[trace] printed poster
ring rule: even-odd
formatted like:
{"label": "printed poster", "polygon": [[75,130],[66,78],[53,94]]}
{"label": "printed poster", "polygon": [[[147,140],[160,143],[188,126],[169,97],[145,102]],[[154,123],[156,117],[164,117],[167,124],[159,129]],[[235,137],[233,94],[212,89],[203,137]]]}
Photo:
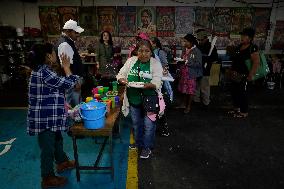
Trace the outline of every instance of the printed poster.
{"label": "printed poster", "polygon": [[256,30],[256,38],[260,37],[264,37],[264,39],[267,35],[267,31],[271,28],[269,28],[270,24],[270,19],[271,9],[265,8],[256,8],[255,11],[253,21],[253,26]]}
{"label": "printed poster", "polygon": [[235,8],[231,9],[232,14],[231,29],[231,34],[235,35],[239,35],[239,31],[240,33],[244,28],[253,26],[252,25],[253,15],[253,9],[249,8]]}
{"label": "printed poster", "polygon": [[272,45],[272,49],[282,50],[283,52],[284,46],[284,21],[276,21],[276,24],[273,38]]}
{"label": "printed poster", "polygon": [[176,28],[175,32],[177,37],[180,37],[185,35],[189,33],[193,33],[193,27],[194,19],[195,15],[193,7],[176,7],[176,18],[175,20]]}
{"label": "printed poster", "polygon": [[214,14],[214,30],[216,35],[221,36],[228,36],[229,32],[230,34],[231,24],[231,13],[230,8],[216,8]]}
{"label": "printed poster", "polygon": [[72,7],[68,6],[70,7],[58,7],[58,11],[60,16],[60,24],[62,29],[66,21],[69,21],[67,20],[71,19],[75,21],[78,21],[78,16],[77,7]]}
{"label": "printed poster", "polygon": [[118,35],[121,36],[135,36],[136,30],[136,7],[132,6],[119,6],[121,7],[117,7],[117,11],[118,15],[117,14],[118,24]]}
{"label": "printed poster", "polygon": [[103,32],[104,31],[108,31],[113,35],[117,34],[116,33],[116,7],[98,7],[97,12],[98,10],[98,27],[99,33]]}
{"label": "printed poster", "polygon": [[39,7],[39,16],[40,20],[41,28],[43,34],[52,35],[59,35],[61,30],[60,21],[59,15],[56,7]]}
{"label": "printed poster", "polygon": [[87,36],[92,36],[97,34],[97,20],[96,7],[79,7],[79,24],[84,30],[85,31],[81,34]]}
{"label": "printed poster", "polygon": [[174,37],[175,35],[175,7],[157,7],[157,36],[160,37]]}
{"label": "printed poster", "polygon": [[213,17],[213,12],[212,14],[213,9],[208,7],[196,7],[195,12],[195,19],[194,26],[196,31],[198,28],[207,29],[205,30],[210,30],[212,29]]}
{"label": "printed poster", "polygon": [[142,32],[144,32],[148,34],[150,38],[156,36],[156,7],[137,7],[137,33]]}

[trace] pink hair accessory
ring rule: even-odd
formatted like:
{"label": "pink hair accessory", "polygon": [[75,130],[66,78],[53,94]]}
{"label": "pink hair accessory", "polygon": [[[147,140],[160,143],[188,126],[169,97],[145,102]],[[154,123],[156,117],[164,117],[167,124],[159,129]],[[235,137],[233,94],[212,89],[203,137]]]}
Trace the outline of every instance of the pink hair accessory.
{"label": "pink hair accessory", "polygon": [[143,32],[141,32],[138,34],[138,38],[139,37],[144,40],[150,40],[149,36],[145,33]]}

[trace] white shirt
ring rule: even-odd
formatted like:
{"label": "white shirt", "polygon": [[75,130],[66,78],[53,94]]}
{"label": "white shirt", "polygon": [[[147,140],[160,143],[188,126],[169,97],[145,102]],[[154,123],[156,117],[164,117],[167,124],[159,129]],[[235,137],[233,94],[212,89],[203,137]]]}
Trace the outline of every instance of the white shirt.
{"label": "white shirt", "polygon": [[63,53],[67,55],[70,59],[70,64],[73,64],[73,58],[74,52],[72,48],[67,42],[64,42],[60,44],[58,48],[58,56],[60,60],[61,65],[62,63],[62,61],[60,55]]}

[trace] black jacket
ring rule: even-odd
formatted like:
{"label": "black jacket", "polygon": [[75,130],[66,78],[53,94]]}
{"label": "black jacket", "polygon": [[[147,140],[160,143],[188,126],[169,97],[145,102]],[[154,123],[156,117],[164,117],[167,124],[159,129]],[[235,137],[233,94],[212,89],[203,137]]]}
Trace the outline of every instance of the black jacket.
{"label": "black jacket", "polygon": [[215,46],[214,47],[210,56],[208,56],[211,46],[211,44],[208,39],[204,44],[202,44],[198,45],[198,47],[202,53],[202,62],[203,72],[203,76],[210,76],[210,72],[211,68],[213,62],[218,61],[218,57],[217,50]]}

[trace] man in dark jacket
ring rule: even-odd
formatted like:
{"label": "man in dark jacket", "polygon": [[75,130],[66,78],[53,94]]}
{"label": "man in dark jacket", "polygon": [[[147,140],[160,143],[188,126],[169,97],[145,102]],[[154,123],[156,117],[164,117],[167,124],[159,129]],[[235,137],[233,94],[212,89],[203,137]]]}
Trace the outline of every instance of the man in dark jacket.
{"label": "man in dark jacket", "polygon": [[207,108],[210,102],[210,86],[209,82],[210,72],[212,64],[213,63],[218,61],[218,57],[217,50],[214,43],[212,47],[211,43],[208,38],[209,34],[206,30],[202,29],[200,29],[196,31],[197,35],[197,38],[199,42],[198,47],[202,53],[202,61],[203,73],[203,77],[198,79],[197,82],[196,92],[194,97],[194,101],[197,102],[202,102],[205,108]]}
{"label": "man in dark jacket", "polygon": [[79,36],[84,30],[84,29],[79,26],[78,26],[76,21],[69,19],[64,25],[62,34],[57,43],[55,47],[56,52],[58,60],[61,64],[61,60],[59,55],[63,53],[67,55],[70,59],[70,66],[72,73],[72,74],[80,76],[80,82],[77,83],[74,88],[67,91],[66,92],[66,101],[73,107],[80,103],[81,101],[81,87],[83,80],[83,66],[81,58],[77,49],[75,45],[75,42]]}

